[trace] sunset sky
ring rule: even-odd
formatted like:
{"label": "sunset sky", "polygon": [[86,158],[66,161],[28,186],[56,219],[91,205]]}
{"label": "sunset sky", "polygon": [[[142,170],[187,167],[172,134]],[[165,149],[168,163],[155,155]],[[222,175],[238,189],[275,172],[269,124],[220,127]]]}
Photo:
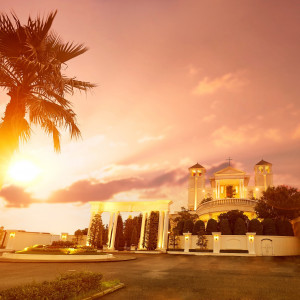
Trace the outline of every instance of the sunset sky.
{"label": "sunset sky", "polygon": [[[251,175],[250,185],[254,185],[253,174],[254,165],[263,158],[273,164],[274,184],[286,184],[300,188],[300,59],[300,32],[300,1],[210,0],[96,0],[8,1],[0,0],[1,11],[7,13],[13,10],[24,23],[30,13],[32,17],[59,10],[52,28],[66,41],[73,41],[87,45],[91,50],[71,61],[65,71],[69,75],[98,84],[92,93],[75,95],[69,98],[72,102],[82,134],[82,139],[70,141],[66,133],[63,138],[61,154],[54,154],[51,138],[44,135],[36,127],[31,140],[16,153],[13,161],[28,160],[39,168],[37,179],[23,184],[7,176],[5,185],[0,193],[0,225],[8,229],[18,229],[56,233],[65,232],[73,233],[76,229],[87,227],[89,222],[89,201],[155,199],[171,199],[174,203],[171,210],[177,210],[187,204],[187,169],[197,162],[206,167],[209,175],[227,165],[226,158],[232,157],[234,166],[245,171]],[[8,98],[4,91],[0,91],[0,117],[2,117]]]}

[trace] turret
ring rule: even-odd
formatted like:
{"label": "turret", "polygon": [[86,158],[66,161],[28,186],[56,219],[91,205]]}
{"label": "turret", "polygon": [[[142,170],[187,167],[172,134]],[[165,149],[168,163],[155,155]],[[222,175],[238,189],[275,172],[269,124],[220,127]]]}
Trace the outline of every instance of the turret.
{"label": "turret", "polygon": [[199,204],[205,196],[205,185],[206,169],[198,163],[193,166],[189,168],[189,172],[190,176],[189,175],[188,192],[188,209],[191,210],[196,210]]}
{"label": "turret", "polygon": [[273,179],[272,164],[268,162],[267,162],[262,159],[261,161],[256,164],[254,168],[255,174],[255,192],[256,198],[260,197],[262,192],[267,190],[268,187],[273,186]]}

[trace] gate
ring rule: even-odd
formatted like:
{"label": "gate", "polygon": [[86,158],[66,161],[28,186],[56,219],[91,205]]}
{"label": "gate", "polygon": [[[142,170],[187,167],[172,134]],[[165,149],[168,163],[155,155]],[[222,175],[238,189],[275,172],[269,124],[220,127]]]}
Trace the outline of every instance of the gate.
{"label": "gate", "polygon": [[262,256],[273,256],[273,247],[272,240],[270,239],[264,239],[262,240],[261,240]]}

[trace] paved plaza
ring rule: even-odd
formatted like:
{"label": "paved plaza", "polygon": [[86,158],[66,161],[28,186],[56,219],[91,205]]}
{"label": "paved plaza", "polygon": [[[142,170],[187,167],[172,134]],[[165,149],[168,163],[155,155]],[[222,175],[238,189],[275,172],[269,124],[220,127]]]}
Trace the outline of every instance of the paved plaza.
{"label": "paved plaza", "polygon": [[136,254],[137,259],[132,261],[112,262],[88,263],[16,263],[0,262],[0,290],[20,284],[33,281],[51,280],[60,273],[87,270],[103,273],[105,279],[118,279],[126,284],[126,288],[104,297],[108,300],[117,299],[177,299],[276,299],[300,299],[300,257],[216,257],[155,254]]}

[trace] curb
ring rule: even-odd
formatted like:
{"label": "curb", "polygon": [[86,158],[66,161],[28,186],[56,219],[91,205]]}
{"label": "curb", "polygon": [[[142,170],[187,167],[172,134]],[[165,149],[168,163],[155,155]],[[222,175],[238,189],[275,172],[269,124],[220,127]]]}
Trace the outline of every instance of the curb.
{"label": "curb", "polygon": [[117,290],[125,287],[125,284],[123,283],[121,283],[111,288],[107,289],[106,290],[95,294],[86,298],[81,299],[84,300],[92,300],[100,298],[98,297],[103,297],[104,295],[109,294]]}

